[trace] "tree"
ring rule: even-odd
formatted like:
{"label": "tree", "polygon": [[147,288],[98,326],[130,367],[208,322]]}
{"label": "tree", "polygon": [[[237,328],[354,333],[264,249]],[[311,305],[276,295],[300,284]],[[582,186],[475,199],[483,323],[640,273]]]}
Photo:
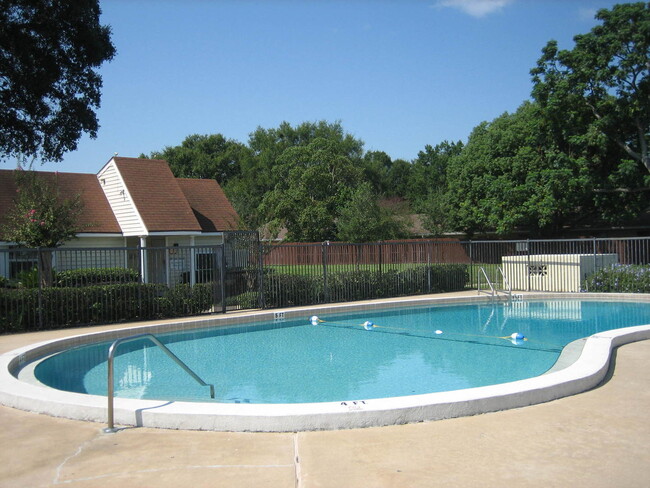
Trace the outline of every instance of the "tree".
{"label": "tree", "polygon": [[[470,233],[493,231],[502,234],[506,234],[518,228],[529,230],[535,234],[554,233],[574,215],[578,207],[587,212],[585,195],[590,193],[589,178],[574,160],[564,158],[548,147],[540,127],[538,107],[534,104],[526,102],[513,114],[506,113],[489,123],[484,122],[474,129],[462,153],[450,161],[447,174],[448,183],[447,202],[448,220],[443,222],[455,229]],[[430,215],[430,219],[435,221],[435,215]]]}
{"label": "tree", "polygon": [[390,187],[385,194],[388,196],[395,196],[404,198],[407,196],[408,188],[408,184],[411,172],[412,166],[409,162],[402,159],[397,159],[393,161],[388,174],[388,180],[390,183]]}
{"label": "tree", "polygon": [[[630,168],[619,164],[622,154],[620,147],[606,138],[567,138],[553,130],[545,117],[547,113],[536,103],[524,102],[514,114],[506,113],[489,123],[485,122],[475,128],[461,154],[451,159],[447,171],[447,192],[429,209],[429,223],[450,230],[462,230],[468,233],[495,231],[502,235],[517,230],[524,230],[538,236],[556,236],[566,227],[592,223],[596,220],[614,221],[620,223],[639,214],[647,205],[642,192],[625,192],[616,194],[600,193],[598,189],[616,184],[635,185],[634,180],[642,180],[639,166]],[[446,215],[435,214],[441,209],[445,209]],[[612,168],[613,160],[618,167]]]}
{"label": "tree", "polygon": [[248,146],[253,152],[253,157],[242,163],[240,176],[234,178],[227,187],[230,195],[245,195],[245,202],[236,207],[240,215],[251,228],[259,228],[271,219],[268,214],[268,204],[262,210],[262,202],[266,195],[279,187],[286,185],[287,163],[294,160],[293,152],[295,148],[303,148],[318,140],[331,142],[336,148],[335,153],[358,165],[363,151],[363,142],[346,133],[339,122],[331,123],[324,121],[317,122],[305,122],[295,127],[284,121],[278,128],[266,129],[259,127],[250,135]]}
{"label": "tree", "polygon": [[51,285],[52,279],[52,257],[50,249],[58,247],[64,242],[74,238],[81,229],[78,223],[83,207],[80,195],[69,198],[65,198],[60,195],[55,174],[54,181],[50,181],[44,176],[32,171],[18,170],[14,171],[14,178],[17,189],[14,205],[7,214],[6,221],[0,230],[0,234],[5,241],[13,242],[28,248],[44,248],[39,254],[41,273],[41,284],[45,286]]}
{"label": "tree", "polygon": [[195,134],[186,137],[179,146],[169,146],[160,151],[152,152],[149,158],[166,160],[169,164],[171,170],[176,177],[203,179],[214,179],[221,185],[226,185],[229,180],[240,175],[242,161],[252,157],[251,151],[243,144],[233,140],[227,139],[222,134],[204,135]]}
{"label": "tree", "polygon": [[377,195],[372,185],[368,182],[364,182],[351,192],[345,203],[340,209],[336,223],[338,240],[348,242],[365,242],[403,238],[407,235],[406,223],[396,215],[379,205]]}
{"label": "tree", "polygon": [[78,140],[84,132],[95,138],[99,127],[95,111],[100,105],[101,77],[97,70],[102,63],[113,58],[115,51],[110,39],[110,28],[99,24],[100,9],[97,0],[0,0],[0,123],[0,159],[38,157],[43,160],[60,161],[65,152],[76,149]]}
{"label": "tree", "polygon": [[434,147],[430,145],[426,145],[424,151],[419,151],[417,158],[413,161],[409,177],[407,195],[409,200],[417,211],[423,211],[427,201],[431,199],[431,195],[437,195],[446,188],[446,179],[447,167],[451,158],[457,155],[462,151],[463,145],[461,141],[455,143],[444,141]]}
{"label": "tree", "polygon": [[278,229],[282,226],[287,227],[287,240],[312,242],[334,239],[337,234],[336,222],[341,210],[352,191],[362,180],[362,170],[350,157],[346,145],[332,139],[316,138],[307,145],[291,147],[284,151],[273,171],[274,180],[278,182],[273,190],[264,195],[260,208],[262,214],[271,227]]}
{"label": "tree", "polygon": [[[650,23],[650,3],[638,3],[615,5],[611,10],[601,9],[595,17],[602,22],[587,34],[574,36],[575,46],[572,50],[559,50],[556,41],[550,41],[543,50],[536,67],[531,72],[534,84],[533,95],[546,112],[546,116],[556,130],[563,132],[565,137],[594,138],[601,134],[613,141],[624,151],[628,161],[621,160],[620,164],[629,166],[629,161],[637,162],[650,172]],[[573,127],[579,128],[581,132],[576,132]]]}
{"label": "tree", "polygon": [[364,176],[365,180],[370,182],[375,192],[382,195],[387,195],[392,193],[392,183],[390,179],[390,172],[393,164],[389,155],[382,151],[369,151],[363,156],[362,160]]}

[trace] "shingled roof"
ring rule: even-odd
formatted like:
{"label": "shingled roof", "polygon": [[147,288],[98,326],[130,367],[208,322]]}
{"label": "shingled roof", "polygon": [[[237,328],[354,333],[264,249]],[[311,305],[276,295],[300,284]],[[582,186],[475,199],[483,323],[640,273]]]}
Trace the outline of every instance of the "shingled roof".
{"label": "shingled roof", "polygon": [[[166,161],[131,158],[115,157],[113,159],[120,173],[138,211],[146,227],[149,232],[167,232],[191,231],[198,232],[203,230],[195,216],[186,197],[172,173]],[[210,194],[205,197],[210,198]]]}
{"label": "shingled roof", "polygon": [[[99,182],[94,174],[47,172],[38,172],[39,176],[47,180],[57,187],[61,198],[66,199],[79,195],[85,209],[79,219],[80,233],[121,233],[121,229],[101,189]],[[5,217],[9,210],[14,205],[17,189],[14,177],[14,170],[0,170],[0,224],[5,221]]]}
{"label": "shingled roof", "polygon": [[[113,160],[140,215],[148,232],[162,233],[167,232],[209,233],[236,229],[240,219],[216,180],[198,180],[174,177],[166,161],[132,158],[115,157]],[[80,194],[85,207],[80,221],[82,233],[112,233],[121,234],[122,230],[95,174],[47,172],[38,172],[41,176],[50,180],[58,187],[61,197],[68,198]],[[0,224],[13,204],[17,189],[14,178],[14,170],[0,170]]]}
{"label": "shingled roof", "polygon": [[200,179],[177,178],[176,180],[194,213],[194,215],[204,232],[213,232],[219,230],[236,230],[238,227],[239,217],[232,205],[221,188],[215,180],[210,179],[198,180]]}

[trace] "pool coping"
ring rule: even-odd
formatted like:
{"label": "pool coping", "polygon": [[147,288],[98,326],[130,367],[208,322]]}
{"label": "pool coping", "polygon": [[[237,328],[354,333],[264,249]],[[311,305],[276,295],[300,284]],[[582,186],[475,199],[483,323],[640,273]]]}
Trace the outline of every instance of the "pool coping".
{"label": "pool coping", "polygon": [[[607,374],[612,350],[620,345],[650,338],[650,324],[596,333],[584,340],[582,349],[578,348],[554,368],[542,376],[496,385],[452,391],[381,399],[300,404],[230,404],[144,400],[115,398],[115,421],[117,425],[196,430],[288,432],[316,430],[329,430],[390,425],[467,416],[537,404],[576,394],[597,386]],[[160,333],[164,331],[212,326],[230,326],[257,321],[273,319],[280,313],[287,319],[312,315],[400,306],[491,301],[483,295],[458,297],[414,297],[398,301],[387,300],[359,303],[333,304],[277,310],[258,311],[237,315],[214,316],[144,325],[78,335],[30,345],[0,355],[0,404],[24,410],[73,419],[106,422],[107,414],[107,398],[102,396],[64,392],[18,379],[15,374],[26,364],[66,348],[100,340],[112,340],[137,333]],[[525,293],[523,299],[566,298],[642,301],[650,301],[649,294]]]}

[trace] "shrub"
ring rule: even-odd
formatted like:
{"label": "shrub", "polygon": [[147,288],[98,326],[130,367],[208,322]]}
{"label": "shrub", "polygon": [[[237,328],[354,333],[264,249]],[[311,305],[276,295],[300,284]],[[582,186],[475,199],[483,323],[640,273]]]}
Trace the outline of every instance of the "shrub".
{"label": "shrub", "polygon": [[328,299],[333,302],[349,301],[397,296],[400,285],[400,274],[392,269],[382,273],[376,271],[358,270],[352,271],[333,273],[328,275],[327,287]]}
{"label": "shrub", "polygon": [[621,265],[617,264],[610,267],[604,268],[591,275],[583,282],[582,287],[583,291],[596,292],[638,293],[650,293],[650,266],[636,265]]}
{"label": "shrub", "polygon": [[242,309],[251,309],[260,307],[259,301],[260,299],[259,292],[255,291],[248,291],[235,296],[228,298],[226,302],[228,306],[233,306]]}
{"label": "shrub", "polygon": [[158,300],[159,313],[164,317],[175,317],[187,315],[193,315],[205,312],[211,310],[213,303],[212,283],[197,284],[193,287],[187,284],[180,284],[168,289]]}
{"label": "shrub", "polygon": [[465,289],[470,278],[468,266],[464,264],[435,264],[430,266],[431,270],[431,292],[444,292],[461,291]]}
{"label": "shrub", "polygon": [[[56,279],[57,286],[41,289],[0,287],[0,332],[11,332],[150,319],[167,318],[204,313],[214,309],[214,283],[200,283],[192,287],[186,283],[170,288],[163,284],[139,284],[137,271],[120,268],[105,269],[90,269],[60,272]],[[463,290],[469,277],[467,265],[434,264],[417,266],[401,270],[389,269],[382,272],[365,270],[330,272],[327,276],[327,291],[322,275],[286,274],[267,269],[264,274],[264,306],[269,308],[308,305],[325,302],[349,301],[436,292]],[[258,291],[246,291],[227,298],[227,305],[243,308],[259,308],[259,295]],[[246,288],[251,289],[252,279]]]}
{"label": "shrub", "polygon": [[54,280],[55,286],[64,287],[78,287],[82,286],[95,285],[138,282],[139,278],[139,273],[135,270],[128,268],[113,267],[115,268],[87,268],[62,271],[57,273]]}
{"label": "shrub", "polygon": [[265,307],[277,307],[307,305],[326,302],[350,301],[429,293],[457,291],[465,289],[469,276],[468,266],[463,264],[435,264],[418,266],[404,270],[390,269],[382,272],[367,270],[344,271],[327,273],[326,287],[321,275],[315,276],[277,273],[271,270],[265,271],[264,284]]}
{"label": "shrub", "polygon": [[15,279],[18,287],[23,288],[38,288],[39,284],[38,268],[34,268],[30,270],[25,270],[18,273]]}
{"label": "shrub", "polygon": [[322,277],[317,277],[302,275],[286,274],[282,274],[267,270],[264,277],[264,294],[265,306],[270,308],[305,305],[313,304],[322,302]]}
{"label": "shrub", "polygon": [[58,287],[46,288],[40,291],[36,288],[29,289],[23,288],[14,289],[0,288],[0,332],[13,332],[118,322],[132,320],[142,320],[198,314],[211,310],[212,304],[212,284],[195,285],[194,289],[185,284],[170,288],[163,284],[122,283],[109,285],[93,285],[82,287]]}

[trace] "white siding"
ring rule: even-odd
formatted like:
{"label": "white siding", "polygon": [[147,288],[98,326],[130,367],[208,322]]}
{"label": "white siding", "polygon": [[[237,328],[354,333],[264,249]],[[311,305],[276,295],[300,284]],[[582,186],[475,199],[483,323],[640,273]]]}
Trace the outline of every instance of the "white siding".
{"label": "white siding", "polygon": [[82,248],[102,248],[125,247],[125,241],[124,237],[118,236],[89,236],[91,237],[80,236],[79,238],[67,241],[60,247],[61,249]]}
{"label": "white siding", "polygon": [[86,237],[67,242],[54,252],[54,259],[53,263],[56,270],[59,271],[82,268],[98,268],[127,267],[127,253],[124,249],[124,238],[120,237]]}
{"label": "white siding", "polygon": [[125,236],[137,236],[146,235],[147,231],[140,215],[136,208],[113,160],[111,160],[100,172],[97,177],[116,218]]}
{"label": "white siding", "polygon": [[8,246],[0,246],[0,276],[7,278],[9,277],[9,257]]}
{"label": "white siding", "polygon": [[197,236],[194,241],[196,246],[205,246],[218,245],[223,244],[223,235],[217,235],[215,236]]}

